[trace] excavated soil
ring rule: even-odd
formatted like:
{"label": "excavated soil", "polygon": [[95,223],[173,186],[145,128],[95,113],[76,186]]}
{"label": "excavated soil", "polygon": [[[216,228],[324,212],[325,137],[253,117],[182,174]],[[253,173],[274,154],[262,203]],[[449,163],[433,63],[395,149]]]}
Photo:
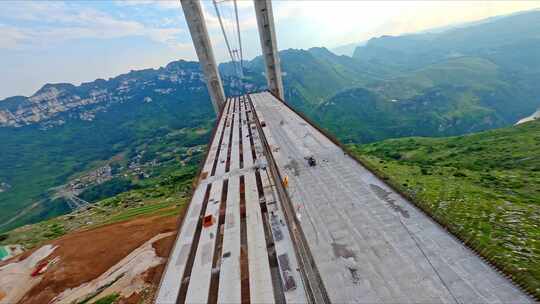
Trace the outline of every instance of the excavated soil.
{"label": "excavated soil", "polygon": [[[176,231],[178,217],[144,217],[125,222],[117,223],[89,230],[72,233],[49,243],[59,247],[46,259],[51,260],[58,256],[61,260],[49,268],[43,275],[42,281],[31,289],[19,303],[47,303],[57,295],[66,289],[75,287],[95,279],[116,264],[134,250],[156,235],[167,232]],[[167,257],[176,235],[172,235],[154,243],[153,245],[159,257]],[[145,274],[145,281],[156,286],[159,282],[164,266],[160,265],[147,270]],[[121,303],[132,303],[141,297],[135,294],[126,299],[122,299]]]}

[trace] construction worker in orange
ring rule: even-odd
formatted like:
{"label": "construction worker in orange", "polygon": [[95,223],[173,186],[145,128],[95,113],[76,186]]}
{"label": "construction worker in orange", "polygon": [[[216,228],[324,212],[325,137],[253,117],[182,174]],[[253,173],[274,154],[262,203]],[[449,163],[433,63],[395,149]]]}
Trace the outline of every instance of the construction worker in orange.
{"label": "construction worker in orange", "polygon": [[288,186],[288,177],[287,174],[284,178],[283,183],[283,185],[286,189]]}

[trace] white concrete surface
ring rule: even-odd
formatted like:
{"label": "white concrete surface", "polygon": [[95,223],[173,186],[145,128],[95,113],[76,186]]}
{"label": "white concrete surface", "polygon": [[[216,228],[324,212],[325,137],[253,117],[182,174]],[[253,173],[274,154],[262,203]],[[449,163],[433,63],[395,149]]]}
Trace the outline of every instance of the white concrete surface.
{"label": "white concrete surface", "polygon": [[[289,181],[288,191],[331,302],[336,303],[528,303],[532,301],[508,280],[503,277],[438,225],[348,156],[337,146],[270,94],[266,92],[251,95],[259,117],[263,117],[267,125],[263,129],[282,176],[288,175]],[[318,164],[314,167],[308,167],[306,156],[314,156]]]}
{"label": "white concrete surface", "polygon": [[[210,293],[217,293],[217,303],[239,303],[242,299],[241,286],[240,247],[240,227],[241,223],[240,204],[240,177],[244,175],[246,206],[246,227],[249,276],[249,291],[251,303],[272,303],[276,302],[263,222],[255,176],[256,166],[265,155],[260,150],[257,156],[259,159],[257,163],[252,159],[251,146],[248,130],[250,126],[242,99],[235,98],[228,100],[211,143],[209,153],[202,170],[203,175],[196,188],[165,270],[156,299],[156,304],[175,304],[182,288],[181,282],[185,271],[188,275],[185,303],[208,303]],[[202,227],[195,253],[194,261],[191,269],[186,269],[199,222],[207,185],[211,185],[209,200],[204,215],[214,215],[215,223],[209,227]],[[221,203],[223,180],[228,180],[225,219],[221,229],[218,224]],[[294,258],[294,249],[288,234],[285,234],[283,242],[289,242],[289,246],[279,249]],[[219,282],[217,290],[211,290],[212,271],[219,271]],[[221,248],[221,257],[216,268],[212,269],[213,255]],[[303,288],[299,288],[295,291],[296,297],[290,299],[302,299]],[[229,171],[226,171],[228,146],[231,150]],[[243,167],[240,167],[240,142],[242,143]],[[261,150],[260,139],[255,135],[254,144]],[[218,242],[218,236],[222,231],[223,235],[222,243]],[[212,176],[212,168],[217,157],[215,172]],[[218,154],[218,147],[221,136],[223,137]],[[240,127],[243,131],[240,139]],[[229,143],[231,131],[233,136]],[[253,129],[253,134],[258,134]]]}

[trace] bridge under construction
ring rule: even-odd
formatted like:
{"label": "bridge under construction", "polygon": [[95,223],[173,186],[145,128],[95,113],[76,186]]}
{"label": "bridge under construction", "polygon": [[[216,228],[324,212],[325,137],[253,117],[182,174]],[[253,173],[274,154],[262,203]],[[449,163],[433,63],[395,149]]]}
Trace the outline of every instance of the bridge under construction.
{"label": "bridge under construction", "polygon": [[269,91],[225,98],[211,49],[200,4],[197,0],[181,0],[218,117],[206,157],[160,284],[156,302],[161,304],[184,303],[530,303],[532,299],[442,227],[366,169],[323,132],[282,101],[283,92],[270,0],[254,1],[265,61]]}

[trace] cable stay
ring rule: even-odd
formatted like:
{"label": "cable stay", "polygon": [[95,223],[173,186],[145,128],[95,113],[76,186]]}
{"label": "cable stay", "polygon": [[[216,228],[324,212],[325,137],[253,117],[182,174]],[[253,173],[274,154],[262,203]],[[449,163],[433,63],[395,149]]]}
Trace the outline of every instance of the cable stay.
{"label": "cable stay", "polygon": [[234,59],[233,55],[228,38],[224,27],[220,11],[218,6],[218,2],[215,0],[213,0],[213,4],[217,15],[221,30],[225,40],[226,46],[230,56],[231,59],[234,63]]}
{"label": "cable stay", "polygon": [[240,77],[243,78],[243,55],[242,44],[241,40],[240,27],[238,13],[237,0],[233,0],[234,4],[234,8],[236,20],[237,35],[238,41],[239,50],[240,58]]}
{"label": "cable stay", "polygon": [[[238,48],[233,49],[231,46],[231,41],[228,36],[225,27],[223,20],[222,14],[218,4],[228,0],[212,0],[213,4],[220,26],[230,58],[234,68],[235,72],[238,77],[240,83],[239,87],[243,87],[242,77],[244,77],[243,68],[243,53],[238,12],[238,6],[236,0],[233,0],[234,4],[234,18],[231,13],[231,20],[235,20],[237,40],[238,44]],[[233,28],[233,33],[235,32]]]}

